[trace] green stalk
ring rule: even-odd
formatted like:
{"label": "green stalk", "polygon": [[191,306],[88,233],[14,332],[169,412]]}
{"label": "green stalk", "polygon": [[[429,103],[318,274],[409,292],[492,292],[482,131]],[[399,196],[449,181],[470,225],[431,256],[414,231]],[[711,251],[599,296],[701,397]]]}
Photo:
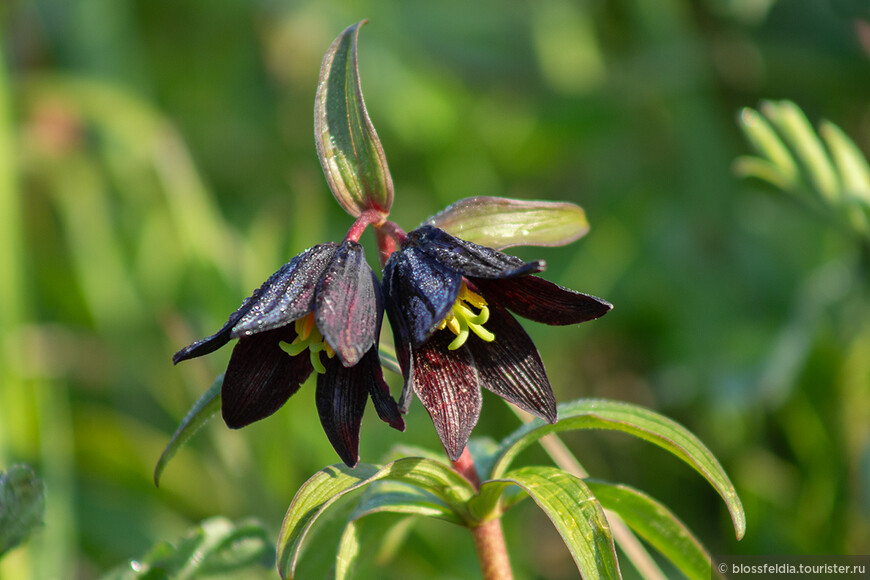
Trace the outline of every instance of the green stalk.
{"label": "green stalk", "polygon": [[[508,555],[500,518],[496,517],[470,528],[484,580],[512,580],[513,576]],[[472,483],[475,489],[479,490],[481,482],[472,457],[466,446],[459,458],[452,463],[453,469],[462,475]]]}

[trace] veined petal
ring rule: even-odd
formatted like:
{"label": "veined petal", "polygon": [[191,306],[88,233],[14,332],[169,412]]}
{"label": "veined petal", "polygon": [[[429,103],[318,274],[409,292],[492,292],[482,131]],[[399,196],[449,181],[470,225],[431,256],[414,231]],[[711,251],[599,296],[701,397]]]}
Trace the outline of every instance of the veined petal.
{"label": "veined petal", "polygon": [[519,323],[503,308],[491,304],[490,315],[487,326],[496,336],[495,341],[468,340],[466,346],[473,355],[480,377],[481,385],[513,404],[551,423],[555,423],[557,419],[556,401],[542,361],[535,345]]}
{"label": "veined petal", "polygon": [[222,385],[222,415],[228,427],[237,429],[264,418],[277,411],[308,377],[313,370],[308,356],[291,357],[280,348],[279,341],[292,342],[297,334],[291,325],[247,337],[242,337],[234,348]]}
{"label": "veined petal", "polygon": [[433,226],[424,225],[409,233],[405,247],[409,248],[416,247],[441,264],[466,276],[493,279],[509,278],[543,271],[546,267],[544,261],[525,262],[519,258],[505,254],[494,249],[472,243],[455,237]]}
{"label": "veined petal", "polygon": [[334,358],[326,363],[326,373],[318,376],[315,400],[322,426],[330,442],[344,463],[353,468],[359,461],[359,436],[361,423],[369,391],[370,376],[366,376],[359,367],[346,367]]}
{"label": "veined petal", "polygon": [[449,333],[441,332],[433,335],[428,342],[412,352],[414,371],[414,390],[429,414],[447,454],[454,461],[459,458],[479,417],[482,401],[478,374],[471,352],[464,348],[449,352],[447,345],[453,338]]}
{"label": "veined petal", "polygon": [[425,342],[449,312],[458,297],[462,282],[461,274],[445,266],[417,247],[407,247],[393,254],[384,268],[384,288],[399,317],[403,320],[412,345],[416,347]]}
{"label": "veined petal", "polygon": [[231,337],[236,338],[248,336],[283,326],[310,313],[314,308],[315,288],[335,255],[338,245],[334,243],[325,243],[308,249],[296,256],[268,279],[251,297],[251,303],[247,311],[232,328]]}
{"label": "veined petal", "polygon": [[599,318],[611,310],[613,306],[605,300],[565,288],[536,276],[525,276],[516,278],[495,281],[480,278],[472,279],[473,283],[488,302],[498,304],[525,318],[550,325],[567,325],[579,323]]}
{"label": "veined petal", "polygon": [[366,260],[363,248],[360,244],[352,241],[345,241],[339,247],[317,286],[314,311],[317,326],[326,341],[335,351],[345,366],[355,366],[377,340],[377,333],[382,315],[382,303],[380,285]]}
{"label": "veined petal", "polygon": [[246,299],[243,303],[229,318],[222,328],[216,333],[208,337],[199,340],[177,351],[173,356],[173,363],[176,364],[179,362],[211,353],[228,343],[232,336],[232,329],[241,318],[249,311],[256,300],[261,289],[258,289],[254,294]]}

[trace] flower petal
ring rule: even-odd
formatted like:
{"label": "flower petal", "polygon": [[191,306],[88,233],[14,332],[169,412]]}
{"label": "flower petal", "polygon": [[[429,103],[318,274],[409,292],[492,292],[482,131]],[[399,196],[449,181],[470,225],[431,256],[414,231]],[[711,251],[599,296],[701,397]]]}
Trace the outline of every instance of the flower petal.
{"label": "flower petal", "polygon": [[411,362],[411,341],[407,325],[398,305],[391,297],[398,295],[398,279],[395,274],[395,261],[390,260],[386,265],[383,272],[383,279],[386,311],[393,334],[393,340],[397,358],[404,381],[398,405],[401,413],[406,414],[410,405],[413,391],[411,389],[413,373]]}
{"label": "flower petal", "polygon": [[392,304],[405,326],[412,345],[417,347],[428,339],[450,310],[458,297],[462,282],[462,276],[456,271],[444,266],[418,247],[407,247],[393,254],[388,261],[384,269],[384,287],[387,298]]}
{"label": "flower petal", "polygon": [[359,461],[359,436],[361,423],[369,391],[370,376],[357,366],[348,368],[335,358],[326,363],[326,373],[318,376],[315,400],[322,426],[330,442],[344,463],[353,468]]}
{"label": "flower petal", "polygon": [[344,365],[349,367],[357,364],[366,352],[375,344],[382,314],[382,303],[380,285],[366,260],[363,248],[360,244],[352,241],[345,241],[338,248],[331,262],[317,285],[314,313],[317,326],[329,345],[335,350]]}
{"label": "flower petal", "polygon": [[530,413],[551,423],[555,423],[557,419],[556,401],[543,364],[535,345],[519,323],[505,309],[495,305],[490,305],[490,317],[485,327],[495,334],[494,342],[485,342],[472,336],[464,345],[472,352],[480,377],[482,386]]}
{"label": "flower petal", "polygon": [[308,377],[312,371],[310,358],[304,355],[291,357],[278,346],[281,341],[292,342],[297,334],[291,325],[240,339],[233,351],[224,379],[222,390],[222,415],[228,427],[237,429],[264,418],[277,411]]}
{"label": "flower petal", "polygon": [[308,249],[296,256],[268,279],[251,297],[252,302],[248,310],[232,329],[231,338],[248,336],[283,326],[310,313],[314,308],[315,288],[336,252],[338,245],[334,243],[325,243]]}
{"label": "flower petal", "polygon": [[256,300],[261,289],[258,289],[254,294],[246,299],[243,303],[229,318],[222,328],[216,333],[208,337],[199,340],[176,352],[173,356],[173,363],[176,364],[179,362],[211,353],[228,343],[232,336],[232,329],[243,316],[249,311]]}
{"label": "flower petal", "polygon": [[464,348],[450,352],[447,347],[453,337],[448,331],[435,333],[429,341],[421,347],[413,350],[414,382],[415,392],[429,414],[447,454],[454,461],[459,458],[479,417],[482,400],[478,375],[471,352]]}
{"label": "flower petal", "polygon": [[378,415],[382,420],[398,431],[405,431],[405,424],[400,409],[392,395],[388,386],[384,379],[377,348],[375,346],[366,354],[357,366],[362,375],[369,378],[369,391],[373,404]]}
{"label": "flower petal", "polygon": [[519,258],[454,237],[435,227],[428,225],[424,225],[409,233],[406,248],[417,247],[439,263],[466,276],[493,279],[500,279],[543,271],[545,267],[544,261],[525,262]]}
{"label": "flower petal", "polygon": [[611,310],[613,306],[609,302],[593,296],[577,292],[560,286],[536,276],[527,276],[497,281],[479,278],[471,280],[488,303],[498,304],[527,319],[551,325],[567,325],[579,323],[599,318]]}

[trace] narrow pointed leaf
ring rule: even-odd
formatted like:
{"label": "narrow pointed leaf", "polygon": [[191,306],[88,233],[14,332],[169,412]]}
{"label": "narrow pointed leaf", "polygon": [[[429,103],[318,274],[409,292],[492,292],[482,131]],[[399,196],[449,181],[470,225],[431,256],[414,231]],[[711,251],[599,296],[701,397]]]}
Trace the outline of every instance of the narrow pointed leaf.
{"label": "narrow pointed leaf", "polygon": [[221,390],[224,376],[220,375],[211,386],[190,409],[173,435],[169,443],[161,455],[155,468],[153,476],[155,486],[159,486],[159,480],[166,466],[180,448],[215,414],[221,409]]}
{"label": "narrow pointed leaf", "polygon": [[603,508],[583,480],[554,467],[536,466],[514,470],[495,480],[486,482],[482,486],[482,492],[489,487],[504,488],[509,484],[515,484],[524,490],[546,514],[554,525],[568,548],[583,579],[590,580],[621,578],[618,562],[610,529]]}
{"label": "narrow pointed leaf", "polygon": [[734,487],[719,463],[707,447],[694,435],[681,425],[655,412],[630,404],[599,399],[585,399],[558,405],[559,422],[552,425],[537,419],[521,427],[503,441],[490,477],[497,480],[504,474],[517,454],[547,434],[561,431],[587,429],[601,429],[622,431],[663,448],[690,465],[709,482],[724,500],[731,516],[737,538],[742,538],[745,531],[745,516],[742,505]]}
{"label": "narrow pointed leaf", "polygon": [[763,103],[762,111],[779,131],[805,168],[811,185],[823,198],[832,201],[836,200],[841,190],[837,174],[831,161],[821,142],[801,109],[789,101]]}
{"label": "narrow pointed leaf", "polygon": [[739,123],[748,140],[756,151],[772,164],[771,171],[775,170],[783,182],[790,188],[794,187],[799,179],[799,169],[794,158],[768,121],[756,110],[749,108],[745,108],[740,112]]}
{"label": "narrow pointed leaf", "polygon": [[628,486],[590,480],[586,480],[586,484],[605,509],[617,513],[633,530],[665,556],[682,572],[691,580],[709,580],[711,576],[711,559],[709,554],[686,526],[667,507],[640,491]]}
{"label": "narrow pointed leaf", "polygon": [[827,144],[835,163],[846,194],[870,206],[870,165],[859,148],[855,144],[839,127],[829,122],[823,122],[820,127],[819,132]]}
{"label": "narrow pointed leaf", "polygon": [[466,522],[470,517],[466,508],[467,501],[475,494],[472,485],[448,466],[439,462],[421,458],[405,458],[381,467],[363,463],[352,469],[339,465],[327,467],[310,478],[298,491],[286,514],[279,537],[278,546],[278,570],[283,578],[293,578],[304,540],[314,523],[330,506],[350,492],[360,489],[373,482],[383,480],[399,482],[417,487],[431,494],[455,512],[458,518]]}
{"label": "narrow pointed leaf", "polygon": [[45,508],[44,486],[42,481],[37,477],[30,467],[23,465],[14,465],[4,472],[0,472],[0,557],[9,550],[26,540],[35,529],[42,525]]}
{"label": "narrow pointed leaf", "polygon": [[322,63],[314,109],[315,140],[320,161],[329,186],[338,203],[351,215],[358,216],[366,210],[374,209],[384,214],[389,213],[393,198],[393,186],[385,155],[376,132],[367,113],[361,89],[358,69],[357,46],[358,36],[362,21],[347,28],[333,43],[326,54]]}
{"label": "narrow pointed leaf", "polygon": [[459,238],[485,246],[501,249],[518,245],[541,246],[562,246],[577,240],[589,231],[589,225],[583,209],[573,203],[522,200],[494,197],[480,196],[460,200],[428,219],[426,223],[439,228]]}

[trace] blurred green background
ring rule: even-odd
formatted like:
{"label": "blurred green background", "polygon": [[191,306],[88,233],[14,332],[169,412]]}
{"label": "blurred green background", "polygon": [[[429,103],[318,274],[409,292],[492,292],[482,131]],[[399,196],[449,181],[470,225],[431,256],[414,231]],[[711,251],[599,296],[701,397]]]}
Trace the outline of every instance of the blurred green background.
{"label": "blurred green background", "polygon": [[[47,483],[47,519],[32,540],[0,561],[0,579],[91,579],[163,540],[174,540],[202,519],[215,515],[258,518],[274,537],[295,490],[321,466],[338,462],[319,425],[309,384],[273,417],[237,432],[214,420],[169,464],[159,489],[150,480],[156,461],[185,412],[225,367],[230,349],[173,368],[172,352],[218,329],[240,301],[290,257],[312,244],[342,238],[351,221],[330,198],[313,146],[312,107],[321,57],[337,34],[354,21],[370,18],[360,38],[360,69],[368,109],[383,143],[397,189],[393,218],[407,230],[458,198],[481,195],[572,201],[584,206],[593,229],[581,242],[559,249],[516,249],[519,256],[546,258],[550,280],[611,300],[616,309],[598,322],[556,329],[530,323],[559,398],[608,397],[643,404],[682,422],[712,449],[733,479],[747,510],[748,535],[737,543],[723,503],[698,475],[664,452],[617,434],[581,433],[565,439],[593,476],[633,484],[670,506],[716,554],[870,554],[870,330],[866,246],[771,188],[735,177],[731,163],[749,150],[736,124],[739,110],[767,98],[794,100],[814,123],[824,117],[839,125],[866,153],[870,148],[870,26],[861,0],[553,0],[405,2],[284,0],[7,0],[0,7],[0,467],[28,462]],[[386,579],[478,577],[468,532],[440,522],[420,522],[386,563],[369,563],[360,576]],[[506,532],[518,578],[574,578],[577,570],[545,516],[528,501],[506,514]],[[424,408],[414,403],[401,436],[367,413],[362,436],[361,460],[376,463],[397,443],[439,447]],[[487,394],[476,435],[502,438],[519,422],[500,400]],[[308,555],[329,554],[334,541],[325,536]],[[543,452],[528,452],[526,461],[545,461]],[[242,577],[274,577],[267,568]]]}

